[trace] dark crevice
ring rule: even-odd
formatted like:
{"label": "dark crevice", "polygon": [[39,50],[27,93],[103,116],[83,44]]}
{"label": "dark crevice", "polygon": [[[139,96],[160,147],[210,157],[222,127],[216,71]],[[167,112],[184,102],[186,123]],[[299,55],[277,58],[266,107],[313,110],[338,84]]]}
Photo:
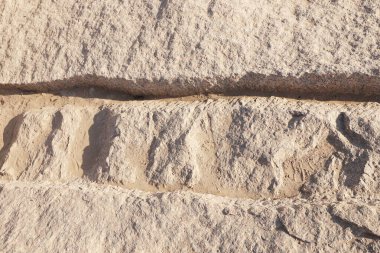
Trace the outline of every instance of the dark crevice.
{"label": "dark crevice", "polygon": [[46,147],[47,145],[47,150],[48,154],[53,155],[53,140],[55,136],[57,131],[61,129],[63,121],[63,116],[61,111],[57,111],[54,115],[52,121],[52,130],[53,130],[48,137],[45,143]]}
{"label": "dark crevice", "polygon": [[1,170],[1,168],[6,160],[9,152],[12,145],[16,140],[16,138],[20,129],[21,125],[23,121],[24,115],[18,115],[9,121],[9,122],[6,126],[3,132],[3,140],[4,144],[0,151],[0,175],[1,177],[3,173]]}
{"label": "dark crevice", "polygon": [[343,137],[344,135],[350,143],[358,148],[372,150],[370,143],[359,134],[353,131],[350,126],[350,120],[347,114],[343,112],[341,112],[336,121],[338,131],[342,132]]}
{"label": "dark crevice", "polygon": [[[65,91],[72,88],[98,88],[103,89],[102,94],[93,94],[94,97],[101,96],[113,92],[124,96],[119,99],[126,100],[130,100],[142,96],[146,99],[154,99],[179,97],[197,95],[215,94],[227,96],[274,96],[298,99],[312,99],[324,101],[332,100],[347,101],[376,101],[380,102],[380,77],[361,74],[353,74],[348,76],[343,74],[328,74],[324,75],[308,74],[299,77],[275,75],[266,75],[254,73],[250,73],[238,78],[231,77],[227,78],[214,77],[206,78],[181,78],[170,80],[166,80],[161,78],[148,80],[143,78],[133,80],[129,80],[122,78],[109,78],[101,76],[91,75],[76,76],[66,79],[42,82],[26,83],[4,83],[0,84],[1,88],[18,94],[22,92],[47,92],[61,94],[65,97]],[[67,94],[68,97],[73,94]]]}
{"label": "dark crevice", "polygon": [[82,167],[85,177],[93,181],[104,180],[112,180],[109,177],[110,168],[106,158],[109,154],[113,139],[118,136],[116,124],[116,118],[108,108],[101,110],[94,116],[93,123],[88,132],[89,136],[89,145],[84,149],[83,156],[83,162]]}
{"label": "dark crevice", "polygon": [[327,140],[329,144],[333,146],[336,150],[337,151],[341,152],[349,157],[353,156],[352,155],[351,152],[347,146],[346,148],[346,146],[336,133],[330,131],[329,135],[327,136]]}
{"label": "dark crevice", "polygon": [[344,183],[345,186],[352,188],[359,184],[362,177],[364,173],[365,167],[367,164],[369,160],[369,156],[368,151],[364,151],[363,153],[359,155],[354,159],[345,161],[345,162],[342,169],[346,177]]}
{"label": "dark crevice", "polygon": [[207,11],[209,17],[212,17],[214,14],[214,9],[216,2],[216,0],[211,0],[209,3]]}
{"label": "dark crevice", "polygon": [[[359,184],[364,172],[366,166],[369,161],[370,157],[369,153],[372,149],[370,142],[361,135],[352,130],[350,123],[350,119],[348,115],[344,112],[339,114],[336,120],[336,128],[341,134],[347,140],[349,144],[345,144],[341,137],[337,133],[331,132],[330,133],[327,138],[328,142],[338,151],[342,152],[344,155],[343,159],[342,172],[345,174],[344,185],[348,187],[353,188]],[[353,146],[354,150],[350,150]]]}
{"label": "dark crevice", "polygon": [[168,8],[169,0],[161,0],[160,7],[159,5],[158,11],[156,17],[157,22],[156,23],[154,27],[155,30],[157,30],[159,23],[162,19],[163,19],[165,10]]}

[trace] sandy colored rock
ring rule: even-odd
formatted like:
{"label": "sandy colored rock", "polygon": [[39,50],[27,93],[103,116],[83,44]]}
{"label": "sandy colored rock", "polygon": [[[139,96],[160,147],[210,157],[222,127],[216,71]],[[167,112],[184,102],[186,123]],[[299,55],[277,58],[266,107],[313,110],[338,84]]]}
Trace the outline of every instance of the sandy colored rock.
{"label": "sandy colored rock", "polygon": [[25,2],[2,0],[0,5],[0,82],[4,87],[14,83],[19,87],[30,89],[56,89],[76,85],[94,85],[119,89],[135,95],[175,96],[213,92],[235,92],[260,91],[286,93],[335,94],[380,95],[379,71],[380,57],[380,6],[378,1],[331,0],[315,1],[289,1],[285,4],[281,0],[241,1],[167,1],[82,1],[72,0],[58,2],[47,0],[33,0]]}
{"label": "sandy colored rock", "polygon": [[48,252],[52,251],[67,252],[75,251],[86,252],[122,251],[127,252],[180,252],[227,252],[231,251],[278,252],[376,252],[380,249],[379,240],[379,134],[380,124],[378,117],[380,106],[377,102],[326,102],[288,99],[275,97],[192,97],[177,99],[132,101],[92,98],[95,90],[88,93],[89,98],[79,91],[67,91],[60,95],[46,94],[11,94],[0,96],[1,112],[0,189],[0,252]]}
{"label": "sandy colored rock", "polygon": [[[269,201],[257,201],[218,197],[205,194],[196,194],[186,191],[153,194],[139,191],[124,190],[118,187],[100,186],[93,184],[73,183],[69,184],[29,183],[14,182],[0,185],[0,217],[3,224],[0,228],[1,251],[20,252],[26,251],[43,252],[59,251],[68,252],[76,251],[85,252],[160,252],[164,251],[177,252],[228,252],[232,251],[247,252],[313,252],[317,251],[334,252],[377,252],[380,248],[378,236],[369,230],[358,231],[356,226],[362,226],[361,220],[348,223],[336,219],[330,210],[333,204],[329,202],[309,202],[297,199],[289,199]],[[374,215],[379,213],[379,202],[342,201],[339,205],[348,210],[359,210],[365,208],[371,208]]]}
{"label": "sandy colored rock", "polygon": [[380,252],[380,76],[380,1],[343,0],[299,1],[262,0],[182,1],[178,0],[128,1],[29,0],[23,1],[1,0],[0,5],[0,252]]}
{"label": "sandy colored rock", "polygon": [[[286,197],[301,196],[311,199],[356,197],[361,198],[377,198],[379,189],[379,173],[380,151],[378,147],[380,123],[377,117],[380,107],[377,103],[322,103],[314,101],[301,101],[278,98],[252,98],[244,97],[197,100],[158,100],[103,103],[92,99],[79,99],[65,105],[66,98],[56,97],[47,107],[18,109],[4,104],[7,117],[13,110],[14,115],[4,127],[5,136],[12,136],[3,140],[0,169],[1,177],[8,180],[70,180],[81,178],[101,183],[108,183],[141,190],[163,190],[190,189],[197,192],[227,196],[259,198],[264,197]],[[31,95],[22,98],[22,104],[27,104],[37,99],[40,95]],[[44,99],[51,101],[53,96]],[[21,99],[16,96],[13,100]]]}

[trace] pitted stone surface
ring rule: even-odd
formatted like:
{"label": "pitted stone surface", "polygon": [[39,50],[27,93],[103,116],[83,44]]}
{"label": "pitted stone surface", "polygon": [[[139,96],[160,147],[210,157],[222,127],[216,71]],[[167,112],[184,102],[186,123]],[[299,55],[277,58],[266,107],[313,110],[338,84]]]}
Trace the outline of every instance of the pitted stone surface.
{"label": "pitted stone surface", "polygon": [[138,95],[176,96],[210,92],[223,92],[253,90],[265,90],[269,92],[293,90],[303,92],[373,94],[380,94],[379,68],[380,62],[380,5],[378,1],[331,0],[315,1],[300,1],[262,0],[253,2],[248,0],[218,1],[182,1],[178,0],[130,1],[85,1],[69,0],[65,1],[33,0],[25,2],[5,0],[0,3],[0,81],[3,85],[18,84],[25,88],[39,89],[65,87],[72,85],[95,85],[119,89]]}
{"label": "pitted stone surface", "polygon": [[[3,146],[0,153],[0,173],[3,180],[50,181],[68,181],[79,179],[149,191],[170,191],[182,189],[224,196],[257,198],[300,197],[311,199],[378,198],[379,189],[380,139],[380,122],[378,116],[380,109],[379,103],[357,103],[301,101],[273,97],[269,98],[249,97],[195,99],[183,100],[120,101],[73,98],[68,99],[52,95],[43,98],[39,95],[16,96],[5,98],[3,109],[4,124],[0,128],[3,132]],[[6,101],[20,101],[20,104],[10,105]],[[41,107],[44,100],[48,105]]]}
{"label": "pitted stone surface", "polygon": [[0,252],[380,252],[380,103],[380,20],[380,2],[375,0],[323,0],[319,1],[243,0],[161,0],[77,1],[34,0],[24,1],[1,0],[0,9]]}

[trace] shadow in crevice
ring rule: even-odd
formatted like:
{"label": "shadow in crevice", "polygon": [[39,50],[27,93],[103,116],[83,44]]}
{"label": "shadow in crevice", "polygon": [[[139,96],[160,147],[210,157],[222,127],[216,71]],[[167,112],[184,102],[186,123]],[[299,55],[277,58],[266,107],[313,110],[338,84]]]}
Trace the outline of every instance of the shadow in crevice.
{"label": "shadow in crevice", "polygon": [[292,117],[289,121],[288,123],[288,127],[289,129],[293,129],[297,127],[300,123],[302,120],[302,119],[306,117],[307,113],[297,111],[293,111],[290,113]]}
{"label": "shadow in crevice", "polygon": [[82,169],[85,177],[93,181],[104,180],[109,180],[109,164],[107,160],[112,144],[112,140],[117,136],[116,117],[112,113],[110,109],[106,108],[106,109],[101,110],[94,116],[93,123],[88,132],[89,136],[89,144],[84,150],[82,157]]}
{"label": "shadow in crevice", "polygon": [[[372,144],[361,135],[353,130],[351,125],[349,116],[344,112],[339,114],[336,120],[336,128],[341,135],[341,137],[336,133],[331,132],[327,138],[328,141],[335,149],[343,154],[342,161],[343,161],[342,168],[342,172],[344,176],[344,186],[351,188],[353,188],[359,184],[362,177],[364,173],[366,167],[370,160],[370,151],[372,151]],[[347,141],[346,145],[341,138],[344,137]]]}
{"label": "shadow in crevice", "polygon": [[[184,78],[179,78],[171,80],[167,80],[160,78],[154,79],[147,79],[143,78],[131,80],[123,78],[108,78],[103,76],[91,75],[74,76],[66,79],[31,83],[1,83],[0,88],[8,90],[15,90],[14,93],[27,92],[48,92],[64,96],[77,96],[106,98],[120,100],[153,99],[171,98],[198,95],[218,94],[225,96],[274,96],[298,99],[314,99],[324,101],[328,100],[349,101],[380,101],[380,77],[357,73],[349,75],[341,74],[306,74],[300,77],[276,75],[266,75],[255,73],[249,73],[241,77],[237,78],[233,75],[226,77]],[[75,92],[70,92],[70,89],[79,87],[86,88],[90,91],[83,94]],[[100,90],[91,95],[91,88]]]}
{"label": "shadow in crevice", "polygon": [[372,150],[372,148],[369,142],[362,136],[351,129],[350,124],[350,120],[347,114],[343,112],[341,113],[340,113],[336,121],[337,129],[337,130],[341,132],[343,136],[345,136],[350,143],[358,148]]}
{"label": "shadow in crevice", "polygon": [[45,142],[45,146],[47,147],[47,153],[51,155],[53,155],[53,140],[58,130],[59,130],[62,128],[63,120],[63,115],[61,111],[57,111],[54,115],[52,119],[52,131],[49,135]]}
{"label": "shadow in crevice", "polygon": [[346,177],[344,183],[344,185],[351,188],[359,184],[360,181],[364,173],[365,167],[369,161],[369,156],[368,151],[365,150],[364,152],[357,157],[351,161],[346,161],[346,162],[343,167],[343,171]]}
{"label": "shadow in crevice", "polygon": [[329,214],[330,214],[333,221],[334,222],[340,226],[345,230],[345,229],[349,228],[354,236],[359,237],[365,238],[378,241],[379,239],[380,241],[380,236],[374,233],[368,229],[369,228],[359,226],[359,225],[352,222],[344,219],[335,214],[333,210],[333,207],[329,206],[327,210]]}
{"label": "shadow in crevice", "polygon": [[0,177],[1,175],[1,168],[6,160],[12,145],[15,141],[21,126],[23,119],[23,115],[21,114],[10,120],[4,129],[3,136],[3,146],[0,151]]}
{"label": "shadow in crevice", "polygon": [[278,216],[275,222],[276,226],[276,230],[279,231],[283,232],[297,241],[301,243],[311,243],[308,241],[306,241],[289,232],[289,231],[285,225],[281,220]]}

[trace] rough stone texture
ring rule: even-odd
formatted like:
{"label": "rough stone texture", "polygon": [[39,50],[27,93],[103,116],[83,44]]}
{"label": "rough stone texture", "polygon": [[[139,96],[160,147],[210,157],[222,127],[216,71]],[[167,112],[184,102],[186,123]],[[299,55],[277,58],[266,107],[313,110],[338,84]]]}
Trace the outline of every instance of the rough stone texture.
{"label": "rough stone texture", "polygon": [[26,1],[0,0],[0,252],[380,252],[380,103],[380,18],[380,2],[375,0],[288,0],[235,0],[183,1],[179,0],[81,1],[30,0]]}
{"label": "rough stone texture", "polygon": [[[185,191],[166,193],[150,193],[122,189],[117,187],[89,185],[81,183],[61,184],[52,184],[46,183],[34,184],[14,182],[0,185],[0,220],[4,225],[0,226],[0,250],[7,252],[141,252],[363,252],[376,252],[380,251],[379,230],[373,223],[378,224],[380,212],[380,201],[361,202],[356,200],[340,201],[338,208],[333,202],[309,202],[298,199],[289,200],[259,201],[217,197],[205,194],[200,195]],[[336,209],[342,210],[346,209],[355,214],[346,218],[346,211],[341,214]],[[362,210],[368,210],[369,214],[361,214]]]}
{"label": "rough stone texture", "polygon": [[19,84],[21,88],[36,89],[56,88],[77,85],[95,85],[120,89],[135,95],[175,96],[209,92],[233,92],[260,91],[286,93],[322,93],[372,95],[380,95],[379,67],[380,63],[380,2],[375,0],[303,1],[262,0],[253,2],[247,0],[199,1],[165,0],[143,1],[139,0],[127,1],[81,1],[73,0],[61,1],[39,0],[21,1],[3,0],[0,5],[0,82],[4,86]]}
{"label": "rough stone texture", "polygon": [[97,182],[111,183],[139,189],[191,189],[198,192],[232,196],[248,196],[252,198],[269,197],[290,197],[301,195],[310,199],[357,197],[377,198],[379,189],[380,141],[380,121],[378,115],[380,107],[377,103],[346,104],[335,102],[330,104],[310,101],[303,102],[273,97],[269,98],[227,98],[186,101],[133,101],[116,104],[70,105],[58,106],[51,102],[49,107],[28,110],[12,118],[5,128],[11,138],[5,139],[1,155],[0,172],[2,177],[11,180],[65,180],[84,178]]}
{"label": "rough stone texture", "polygon": [[0,159],[0,251],[9,252],[163,252],[354,252],[378,252],[380,248],[380,207],[379,203],[380,175],[380,123],[379,119],[380,105],[374,102],[335,102],[303,101],[273,97],[220,97],[216,96],[144,101],[124,101],[44,94],[0,96],[2,106],[0,128],[2,132]]}

